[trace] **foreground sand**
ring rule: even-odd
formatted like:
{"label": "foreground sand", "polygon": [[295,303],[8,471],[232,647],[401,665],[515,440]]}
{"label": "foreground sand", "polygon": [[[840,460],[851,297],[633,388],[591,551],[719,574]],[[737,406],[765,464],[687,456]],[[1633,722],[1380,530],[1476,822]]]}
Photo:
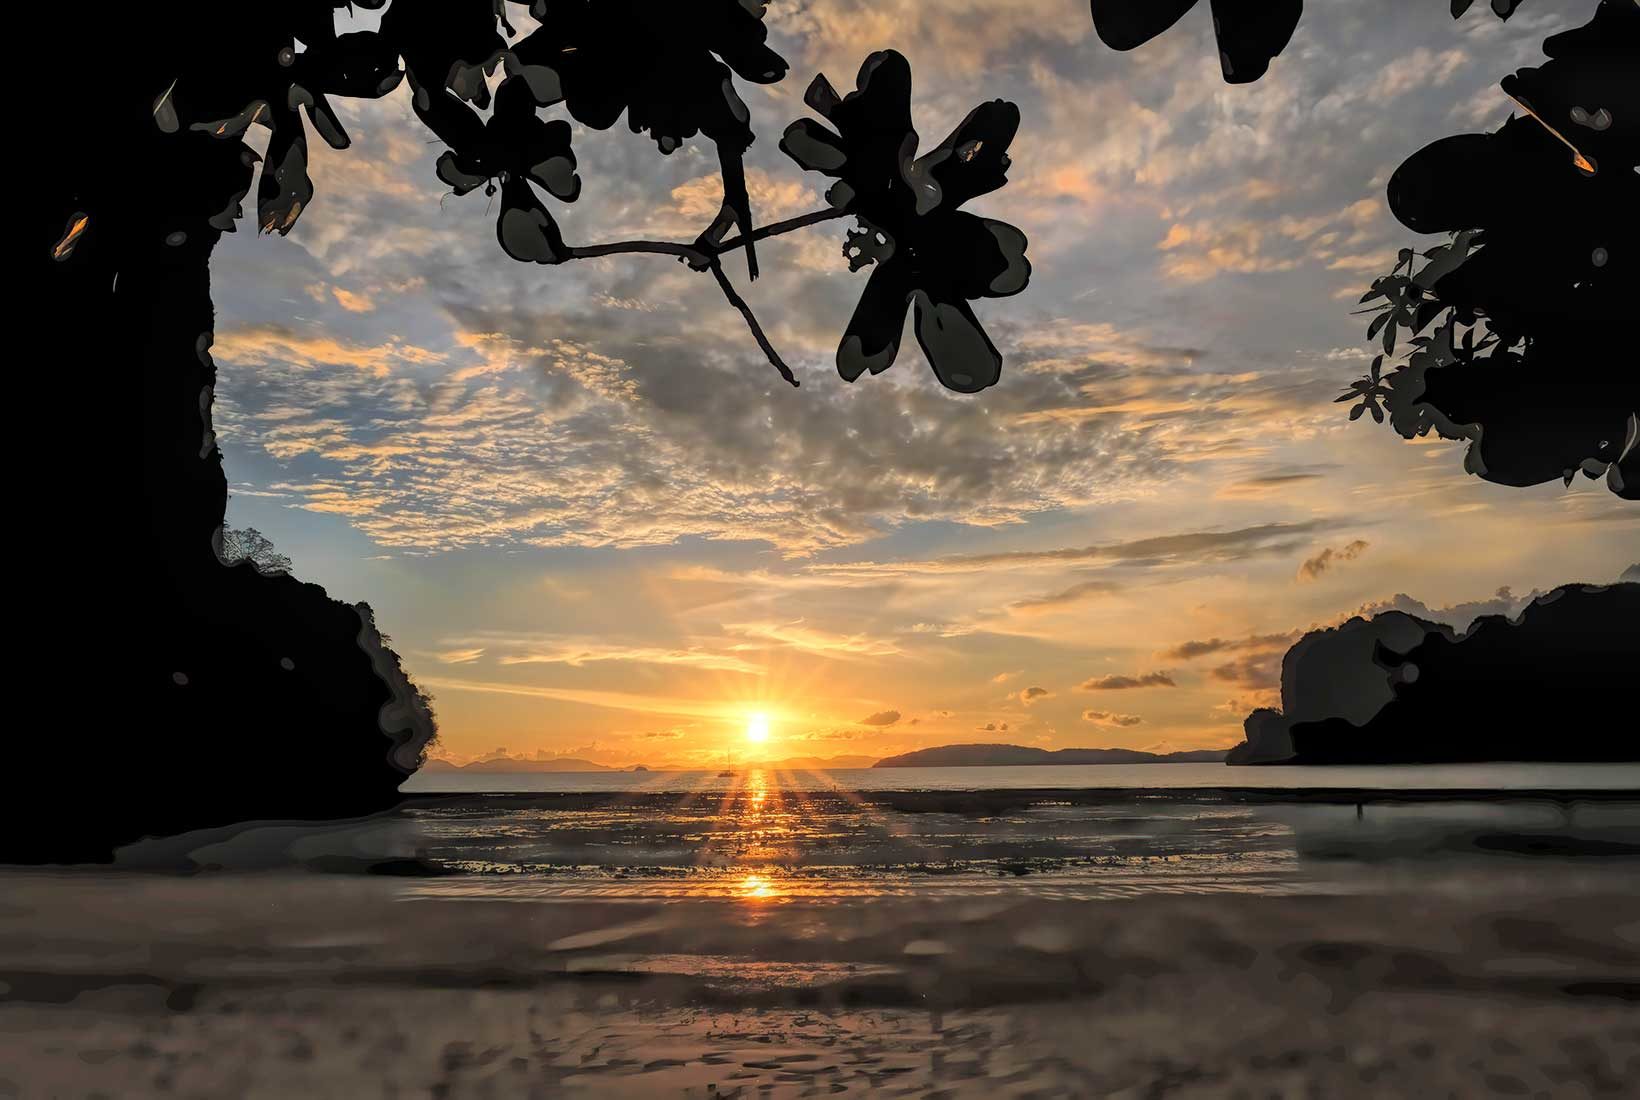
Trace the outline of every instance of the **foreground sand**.
{"label": "foreground sand", "polygon": [[969,899],[781,903],[777,897],[664,903],[516,902],[435,897],[437,882],[285,873],[169,877],[2,873],[0,890],[0,1097],[436,1097],[929,1095],[934,1096],[1629,1096],[1640,1071],[1640,892],[1623,872],[1567,892],[1524,880],[1445,881],[1443,889],[1344,896],[1162,896],[1090,903],[1033,896],[1013,882]]}

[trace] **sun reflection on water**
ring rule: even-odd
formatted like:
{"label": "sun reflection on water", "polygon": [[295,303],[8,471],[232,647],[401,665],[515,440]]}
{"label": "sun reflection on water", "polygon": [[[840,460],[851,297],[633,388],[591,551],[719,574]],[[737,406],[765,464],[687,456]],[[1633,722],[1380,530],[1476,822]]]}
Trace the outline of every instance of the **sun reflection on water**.
{"label": "sun reflection on water", "polygon": [[768,877],[761,874],[752,873],[745,876],[739,885],[737,896],[751,900],[763,900],[779,896],[776,887]]}
{"label": "sun reflection on water", "polygon": [[[782,784],[778,771],[754,767],[735,777],[735,782],[721,792],[712,829],[701,849],[700,863],[736,872],[728,891],[733,897],[750,902],[792,899],[795,895],[813,892],[814,883],[805,888],[788,872],[803,859],[803,852],[834,827],[813,811],[810,794],[795,784]],[[702,892],[722,891],[723,883],[714,886],[708,877],[700,882]]]}

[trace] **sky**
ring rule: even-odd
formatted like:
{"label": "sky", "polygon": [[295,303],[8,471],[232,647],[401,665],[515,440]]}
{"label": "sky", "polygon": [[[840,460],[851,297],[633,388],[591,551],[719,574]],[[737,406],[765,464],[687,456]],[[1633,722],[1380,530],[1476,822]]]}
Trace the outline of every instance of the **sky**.
{"label": "sky", "polygon": [[[1004,357],[1002,382],[974,397],[943,391],[908,334],[894,368],[850,385],[836,376],[833,353],[868,273],[849,273],[839,220],[761,244],[755,285],[735,258],[724,265],[803,384],[783,385],[711,279],[662,256],[618,256],[551,267],[513,262],[498,249],[490,200],[449,195],[432,170],[440,148],[412,117],[404,88],[377,102],[337,102],[355,145],[339,153],[311,141],[316,198],[288,238],[256,236],[249,221],[215,250],[216,426],[230,485],[229,524],[259,529],[337,599],[369,602],[414,679],[434,694],[445,758],[576,756],[615,765],[883,755],[954,742],[1173,750],[1234,745],[1248,710],[1276,700],[1281,652],[1305,630],[1392,605],[1463,622],[1565,581],[1610,582],[1640,558],[1640,513],[1589,481],[1512,490],[1464,474],[1461,444],[1403,440],[1332,401],[1370,360],[1355,302],[1402,246],[1429,247],[1390,218],[1382,189],[1399,160],[1431,140],[1509,117],[1497,79],[1539,57],[1544,36],[1587,19],[1587,3],[1537,1],[1504,25],[1479,6],[1455,23],[1444,4],[1312,0],[1292,43],[1257,85],[1224,85],[1205,4],[1147,47],[1117,55],[1094,38],[1085,0],[774,0],[766,19],[792,73],[774,87],[740,86],[758,134],[747,168],[759,223],[820,209],[828,180],[802,171],[775,147],[815,72],[846,92],[867,53],[894,47],[912,62],[914,119],[926,150],[984,99],[1014,100],[1023,113],[1008,186],[967,206],[1025,231],[1034,274],[1025,293],[974,307]],[[698,142],[665,157],[622,122],[604,133],[574,126],[583,195],[551,209],[571,243],[693,238],[718,210],[715,152]],[[743,736],[753,714],[767,717],[769,739],[754,745]]]}

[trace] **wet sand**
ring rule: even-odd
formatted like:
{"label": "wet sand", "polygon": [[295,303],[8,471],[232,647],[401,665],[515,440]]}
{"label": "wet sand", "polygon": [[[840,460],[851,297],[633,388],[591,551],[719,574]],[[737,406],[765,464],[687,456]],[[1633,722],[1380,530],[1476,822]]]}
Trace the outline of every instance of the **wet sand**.
{"label": "wet sand", "polygon": [[178,877],[117,873],[0,873],[0,1096],[125,1097],[992,1096],[1620,1096],[1640,1073],[1640,882],[1622,866],[1588,878],[1487,871],[1444,876],[1413,891],[1375,889],[1345,896],[1153,895],[1127,900],[1056,900],[1023,887],[965,898],[905,896],[832,903],[767,896],[681,901],[510,901],[439,896],[436,881],[279,872]]}

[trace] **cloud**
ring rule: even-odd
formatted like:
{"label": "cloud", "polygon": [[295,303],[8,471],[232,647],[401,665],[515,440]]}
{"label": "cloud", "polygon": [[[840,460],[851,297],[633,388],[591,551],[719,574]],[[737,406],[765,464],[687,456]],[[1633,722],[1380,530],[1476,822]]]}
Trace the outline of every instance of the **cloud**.
{"label": "cloud", "polygon": [[345,310],[352,312],[367,312],[373,310],[375,306],[371,298],[366,295],[349,291],[339,287],[333,287],[332,292],[338,304]]}
{"label": "cloud", "polygon": [[1016,0],[1000,5],[988,0],[950,0],[934,6],[915,0],[836,0],[822,4],[773,3],[770,7],[769,21],[774,32],[792,39],[792,53],[827,71],[840,89],[869,52],[891,44],[909,53],[917,75],[947,72],[959,82],[969,79],[999,59],[1018,57],[1021,50],[1042,50],[1078,42],[1090,36],[1093,29],[1085,5],[1077,0]]}
{"label": "cloud", "polygon": [[1174,223],[1156,247],[1165,254],[1162,264],[1162,273],[1172,279],[1188,282],[1201,281],[1225,272],[1258,273],[1289,271],[1299,266],[1302,257],[1296,254],[1280,257],[1268,254],[1264,248],[1267,228],[1254,222],[1223,225],[1198,222],[1194,224]]}
{"label": "cloud", "polygon": [[[1215,498],[1226,500],[1262,500],[1288,495],[1295,489],[1308,482],[1323,480],[1327,475],[1320,473],[1300,472],[1267,475],[1248,478],[1228,483],[1215,491]],[[1354,350],[1350,352],[1351,360],[1360,358],[1360,353]]]}
{"label": "cloud", "polygon": [[751,639],[730,648],[741,650],[769,647],[789,648],[818,656],[840,659],[852,659],[893,655],[901,652],[893,643],[872,638],[863,634],[840,634],[809,626],[801,620],[787,622],[756,622],[723,625],[725,633]]}
{"label": "cloud", "polygon": [[860,724],[873,726],[884,727],[892,725],[899,721],[901,717],[901,712],[897,710],[884,710],[872,714],[860,720]]}
{"label": "cloud", "polygon": [[1107,594],[1118,590],[1119,586],[1109,581],[1086,581],[1052,594],[1015,601],[1009,605],[1010,610],[1023,614],[1033,614],[1042,613],[1077,604],[1095,596]]}
{"label": "cloud", "polygon": [[1264,652],[1245,655],[1211,669],[1209,675],[1216,680],[1252,690],[1266,690],[1280,685],[1281,667],[1284,651],[1271,650]]}
{"label": "cloud", "polygon": [[683,667],[700,670],[762,675],[765,668],[732,651],[734,645],[720,636],[702,636],[700,641],[687,645],[660,645],[642,642],[607,641],[602,638],[494,630],[479,630],[467,635],[442,638],[440,644],[446,648],[433,654],[446,663],[468,663],[489,652],[500,666],[561,665],[577,669],[604,663],[625,663]]}
{"label": "cloud", "polygon": [[346,366],[380,377],[399,367],[443,362],[447,356],[442,353],[408,344],[393,335],[374,345],[364,345],[318,332],[298,332],[277,323],[229,326],[217,330],[211,350],[213,357],[226,363],[311,370],[327,366]]}
{"label": "cloud", "polygon": [[1091,561],[1160,563],[1179,562],[1225,562],[1290,551],[1293,537],[1327,528],[1330,521],[1316,520],[1293,523],[1270,523],[1227,531],[1192,532],[1157,536],[1118,543],[1052,549],[955,556],[929,560],[880,563],[869,562],[815,567],[832,573],[875,572],[932,573],[979,572],[995,568],[1034,567]]}
{"label": "cloud", "polygon": [[1023,689],[1014,696],[1024,705],[1029,706],[1042,699],[1051,697],[1053,693],[1044,687],[1036,686],[1031,686]]}
{"label": "cloud", "polygon": [[1172,675],[1162,670],[1136,675],[1124,675],[1114,674],[1088,679],[1078,685],[1077,690],[1087,692],[1113,690],[1123,690],[1152,687],[1178,687]]}
{"label": "cloud", "polygon": [[1082,719],[1091,723],[1104,726],[1123,727],[1131,727],[1140,724],[1144,721],[1142,716],[1088,709],[1082,712]]}
{"label": "cloud", "polygon": [[760,675],[765,671],[762,667],[733,654],[717,652],[704,648],[668,648],[656,646],[605,644],[567,640],[543,645],[521,647],[500,657],[498,662],[503,665],[558,664],[579,668],[590,664],[607,662],[681,666],[698,669]]}
{"label": "cloud", "polygon": [[1350,542],[1341,548],[1325,548],[1318,554],[1305,560],[1299,567],[1297,578],[1301,581],[1309,581],[1317,579],[1338,564],[1356,559],[1369,548],[1369,542],[1358,539]]}
{"label": "cloud", "polygon": [[1216,638],[1187,641],[1160,651],[1156,654],[1163,659],[1188,660],[1223,652],[1242,650],[1285,649],[1302,637],[1302,630],[1254,636],[1230,640]]}
{"label": "cloud", "polygon": [[859,740],[864,736],[860,731],[843,728],[821,729],[807,731],[792,739],[800,741],[837,742],[850,742]]}
{"label": "cloud", "polygon": [[[771,223],[806,213],[819,205],[819,198],[800,176],[775,177],[763,169],[755,168],[746,171],[746,187],[760,224]],[[694,178],[673,188],[670,193],[678,215],[677,224],[670,231],[681,235],[698,233],[701,226],[710,222],[719,214],[723,194],[721,174],[715,172]]]}

